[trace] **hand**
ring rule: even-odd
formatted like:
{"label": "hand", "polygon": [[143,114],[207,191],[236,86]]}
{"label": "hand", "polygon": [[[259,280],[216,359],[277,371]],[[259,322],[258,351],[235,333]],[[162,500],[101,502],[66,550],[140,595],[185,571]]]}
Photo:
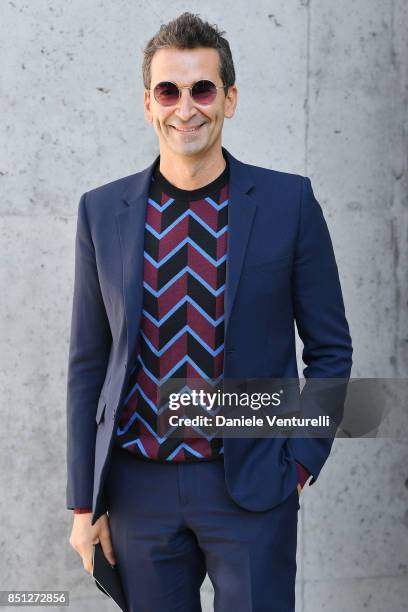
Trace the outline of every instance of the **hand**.
{"label": "hand", "polygon": [[302,488],[300,484],[298,482],[297,487],[297,491],[299,496],[302,490]]}
{"label": "hand", "polygon": [[85,514],[74,514],[74,521],[69,542],[74,549],[81,557],[85,570],[92,574],[93,570],[92,555],[93,557],[93,545],[100,542],[105,556],[111,565],[117,564],[114,554],[111,541],[108,517],[105,513],[91,526],[92,513]]}

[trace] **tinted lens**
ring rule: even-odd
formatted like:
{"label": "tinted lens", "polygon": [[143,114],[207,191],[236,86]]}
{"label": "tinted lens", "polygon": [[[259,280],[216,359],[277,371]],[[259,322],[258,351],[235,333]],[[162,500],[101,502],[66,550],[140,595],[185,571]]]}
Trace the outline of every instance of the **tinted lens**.
{"label": "tinted lens", "polygon": [[206,105],[212,103],[216,97],[217,91],[215,84],[208,80],[202,80],[195,83],[192,89],[192,96],[195,101],[200,104]]}
{"label": "tinted lens", "polygon": [[174,83],[170,82],[161,82],[155,86],[154,91],[154,96],[157,102],[164,106],[169,106],[177,104],[179,97],[179,92],[178,88]]}

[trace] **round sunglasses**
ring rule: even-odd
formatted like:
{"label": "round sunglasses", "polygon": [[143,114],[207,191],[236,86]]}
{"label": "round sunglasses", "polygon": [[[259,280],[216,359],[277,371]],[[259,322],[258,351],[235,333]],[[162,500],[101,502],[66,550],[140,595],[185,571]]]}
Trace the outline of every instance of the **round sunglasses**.
{"label": "round sunglasses", "polygon": [[211,80],[199,80],[191,86],[180,87],[175,83],[168,81],[164,81],[157,84],[154,88],[148,91],[153,91],[155,100],[162,106],[172,106],[178,103],[182,89],[190,89],[190,94],[196,103],[202,105],[208,105],[213,102],[217,94],[217,89],[224,89],[225,86],[217,87]]}

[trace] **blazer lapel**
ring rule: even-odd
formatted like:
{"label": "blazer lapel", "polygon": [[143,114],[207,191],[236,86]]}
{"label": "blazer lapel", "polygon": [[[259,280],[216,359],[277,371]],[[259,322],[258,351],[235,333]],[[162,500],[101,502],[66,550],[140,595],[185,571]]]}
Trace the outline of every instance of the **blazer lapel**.
{"label": "blazer lapel", "polygon": [[[152,174],[159,157],[158,155],[153,163],[143,171],[136,174],[123,197],[124,209],[115,214],[120,241],[123,275],[123,294],[127,331],[127,345],[128,363],[137,356],[131,353],[136,350],[143,302],[144,240],[144,229],[147,203]],[[229,162],[230,174],[228,214],[228,235],[225,294],[224,301],[224,334],[226,339],[228,324],[236,294],[252,224],[257,206],[249,193],[254,184],[247,165],[234,158],[223,146],[223,151]]]}
{"label": "blazer lapel", "polygon": [[123,295],[127,333],[127,362],[132,364],[136,357],[135,353],[136,349],[143,301],[144,241],[144,230],[147,202],[153,170],[158,157],[150,166],[135,176],[130,186],[123,196],[125,208],[116,214],[116,219],[119,236],[123,275]]}
{"label": "blazer lapel", "polygon": [[228,233],[226,279],[224,302],[224,330],[225,344],[227,344],[227,331],[230,318],[244,261],[251,229],[257,206],[256,202],[249,194],[254,184],[247,165],[234,158],[227,150],[222,147],[229,160],[230,172],[228,215]]}

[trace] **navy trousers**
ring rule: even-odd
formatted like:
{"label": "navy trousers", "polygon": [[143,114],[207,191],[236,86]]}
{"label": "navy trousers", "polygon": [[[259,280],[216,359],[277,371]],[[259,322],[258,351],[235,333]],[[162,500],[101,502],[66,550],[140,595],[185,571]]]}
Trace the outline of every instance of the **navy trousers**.
{"label": "navy trousers", "polygon": [[295,612],[296,549],[299,497],[296,489],[282,503],[268,511],[252,512],[241,508],[229,496],[225,486],[223,460],[195,463],[162,463],[137,459],[128,452],[114,447],[105,486],[112,543],[130,612],[201,612],[200,587],[207,572],[214,588],[214,612]]}

